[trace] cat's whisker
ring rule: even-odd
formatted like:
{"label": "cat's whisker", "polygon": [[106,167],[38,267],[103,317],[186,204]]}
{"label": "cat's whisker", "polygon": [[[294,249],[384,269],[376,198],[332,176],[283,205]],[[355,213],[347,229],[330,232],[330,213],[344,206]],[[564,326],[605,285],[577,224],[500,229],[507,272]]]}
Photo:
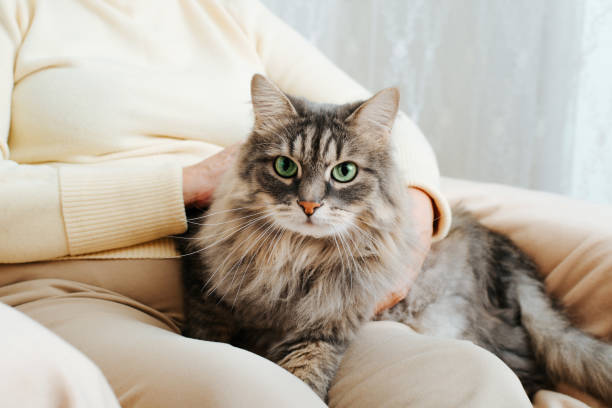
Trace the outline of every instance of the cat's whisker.
{"label": "cat's whisker", "polygon": [[359,225],[355,224],[353,225],[355,229],[355,230],[361,234],[361,238],[365,238],[369,244],[376,248],[378,246],[379,242],[374,235],[370,232],[362,228]]}
{"label": "cat's whisker", "polygon": [[[344,251],[347,258],[347,262],[350,260],[353,265],[356,271],[360,270],[357,265],[355,260],[354,257],[350,256],[349,257],[347,245],[342,233],[338,233],[338,238],[340,241]],[[350,283],[350,294],[352,297],[353,285],[353,271],[348,271]]]}
{"label": "cat's whisker", "polygon": [[250,207],[239,207],[237,208],[231,208],[226,210],[216,211],[214,213],[210,213],[207,211],[203,214],[205,215],[201,215],[198,217],[191,217],[187,218],[188,221],[195,220],[199,220],[203,218],[206,218],[211,217],[218,214],[242,210]]}
{"label": "cat's whisker", "polygon": [[[404,236],[403,243],[408,245],[415,255],[418,255],[417,259],[418,258],[426,256],[428,252],[428,249],[422,245],[418,239],[410,239]],[[368,232],[359,226],[355,225],[356,230],[357,230],[362,234],[367,235],[365,234],[372,236]],[[402,253],[402,262],[406,264],[406,253]],[[412,263],[416,258],[410,255],[410,262]],[[374,243],[373,241],[370,242]]]}
{"label": "cat's whisker", "polygon": [[[355,238],[353,233],[352,235],[347,229],[346,235],[346,239],[352,244],[353,248],[358,256],[359,256],[359,260],[363,258],[363,255],[354,238]],[[367,240],[371,242],[371,239],[366,237]]]}
{"label": "cat's whisker", "polygon": [[[223,262],[220,263],[215,270],[204,284],[205,288],[216,275],[225,265],[235,251],[239,247],[236,247],[224,258]],[[225,275],[217,284],[216,286],[210,289],[208,293],[209,295],[213,293],[223,281],[225,279]],[[266,225],[264,224],[255,229],[255,230],[251,232],[247,238],[248,240],[251,236]],[[232,271],[236,264],[234,264],[228,273]]]}
{"label": "cat's whisker", "polygon": [[357,216],[356,219],[360,223],[369,227],[375,230],[382,231],[386,230],[387,229],[380,225],[376,225],[371,223],[367,221],[361,216]]}
{"label": "cat's whisker", "polygon": [[[359,257],[359,261],[353,257],[356,266],[359,272],[359,276],[363,276],[365,273],[365,267],[362,263],[362,259],[364,259],[364,255],[363,255],[361,250],[356,243],[354,238],[355,238],[353,234],[351,234],[347,231],[346,239],[351,243],[356,253]],[[351,292],[353,285],[353,277],[351,274]],[[365,238],[371,242],[371,238],[367,237]]]}
{"label": "cat's whisker", "polygon": [[271,210],[265,210],[257,212],[241,217],[237,218],[233,218],[223,222],[215,223],[199,223],[191,221],[187,221],[191,224],[202,226],[212,226],[221,225],[237,221],[243,219],[247,218],[251,218],[265,213]]}
{"label": "cat's whisker", "polygon": [[[206,287],[218,272],[222,268],[224,267],[227,261],[231,256],[239,247],[237,245],[226,257],[223,262],[219,265],[211,275],[204,285]],[[244,241],[248,242],[249,239],[258,231],[262,228],[266,226],[266,223],[264,223],[260,226],[259,226],[246,237]],[[227,275],[225,275],[217,285],[209,290],[208,295],[212,294],[219,286],[223,281]],[[235,265],[234,264],[228,273],[233,269]],[[241,262],[245,255],[240,259],[240,263]],[[263,218],[269,217],[271,215],[267,215]],[[247,225],[245,228],[249,226]]]}
{"label": "cat's whisker", "polygon": [[248,263],[244,269],[234,300],[231,307],[233,309],[238,298],[241,290],[244,279],[252,262],[256,257],[258,252],[262,247],[269,239],[272,234],[267,235],[269,230],[275,225],[271,224],[255,241],[261,240],[260,245],[256,248],[251,257]]}
{"label": "cat's whisker", "polygon": [[336,247],[340,256],[340,259],[342,267],[342,273],[345,273],[346,269],[344,262],[343,255],[342,257],[342,252],[340,249],[340,247],[337,240],[336,241],[337,230],[332,226],[330,227],[334,230],[334,234],[331,235],[334,241]]}
{"label": "cat's whisker", "polygon": [[270,264],[271,260],[271,256],[273,253],[272,249],[277,246],[276,245],[276,244],[279,240],[279,235],[283,235],[284,237],[285,230],[281,228],[279,228],[274,237],[272,240],[275,244],[275,245],[270,246],[270,250],[269,250],[264,263],[266,264]]}
{"label": "cat's whisker", "polygon": [[[250,220],[244,224],[230,229],[230,232],[223,237],[212,243],[204,247],[197,250],[191,252],[185,253],[181,255],[170,257],[168,258],[180,258],[196,254],[208,249],[222,242],[228,238],[246,228],[256,222],[260,220],[270,216],[270,213],[262,216],[255,219]],[[207,236],[206,238],[224,233],[227,231],[222,231],[218,234],[214,234]],[[198,237],[200,238],[194,238],[201,240],[206,237]]]}
{"label": "cat's whisker", "polygon": [[[415,252],[416,253],[422,256],[426,255],[429,251],[429,248],[422,246],[419,241],[415,239],[415,240],[404,241],[410,245]],[[375,230],[382,231],[384,230],[382,226],[378,225],[374,225],[365,220],[360,216],[355,218],[362,224],[370,227]],[[435,222],[441,218],[439,215],[432,220]],[[354,225],[355,227],[360,229],[361,231],[366,232],[358,225]]]}
{"label": "cat's whisker", "polygon": [[205,218],[218,214],[231,212],[238,211],[244,209],[248,209],[253,207],[244,206],[246,207],[241,207],[223,210],[217,211],[213,213],[208,213],[208,212],[204,215],[197,217],[193,217],[187,219],[189,220],[193,220]]}
{"label": "cat's whisker", "polygon": [[[200,223],[192,222],[188,220],[188,223],[201,226],[214,226],[221,225],[234,222],[242,219],[251,218],[270,212],[271,214],[275,210],[263,210],[243,217],[235,218],[229,220],[224,222],[216,223]],[[202,240],[211,236],[197,237],[187,237],[175,235],[168,235],[169,238],[173,238],[187,240]],[[243,208],[248,208],[247,206]],[[222,233],[223,231],[219,232]],[[219,234],[214,234],[217,235]]]}
{"label": "cat's whisker", "polygon": [[[231,228],[228,230],[221,230],[204,236],[200,236],[199,239],[203,239],[202,240],[214,237],[225,233],[232,230],[232,234],[241,231],[243,227],[247,227],[260,220],[265,218],[275,212],[273,210],[269,210],[259,214],[256,218],[251,218],[245,221],[244,223]],[[234,231],[233,230],[238,230]]]}
{"label": "cat's whisker", "polygon": [[[221,278],[217,284],[210,288],[208,292],[209,297],[213,293],[222,285],[229,275],[232,275],[232,278],[230,282],[230,286],[232,286],[236,274],[245,257],[246,257],[249,251],[245,251],[238,261],[233,264],[230,269],[221,276]],[[225,298],[225,292],[218,301],[218,304]],[[230,256],[230,255],[223,260],[223,266],[226,263]],[[253,233],[260,231],[263,226],[259,226]],[[217,272],[215,270],[215,275]]]}
{"label": "cat's whisker", "polygon": [[[250,252],[257,243],[260,243],[261,236],[274,224],[269,224],[263,233],[258,235],[256,239],[253,240],[250,246],[246,249],[238,262],[232,266],[228,272],[224,274],[222,278],[218,284],[209,292],[209,294],[213,293],[226,278],[231,274],[232,276],[229,286],[232,287],[236,276],[240,267],[243,261],[250,253]],[[247,237],[246,241],[248,242],[249,238],[256,233],[260,231],[267,225],[263,224],[256,229]],[[219,300],[218,303],[222,301],[225,296],[225,292]],[[248,269],[248,265],[244,271],[245,275]]]}

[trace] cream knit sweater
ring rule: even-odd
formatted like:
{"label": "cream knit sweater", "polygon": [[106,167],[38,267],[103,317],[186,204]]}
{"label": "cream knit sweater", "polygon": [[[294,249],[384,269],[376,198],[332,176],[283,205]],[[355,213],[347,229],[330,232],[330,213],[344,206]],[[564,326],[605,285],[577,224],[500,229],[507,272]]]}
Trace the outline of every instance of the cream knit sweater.
{"label": "cream knit sweater", "polygon": [[[182,167],[200,161],[246,136],[252,124],[249,90],[250,77],[257,72],[265,74],[286,92],[318,101],[341,103],[367,97],[369,93],[338,69],[307,42],[254,0],[221,1],[207,0],[1,0],[0,9],[0,262],[11,263],[79,256],[94,258],[160,258],[177,256],[169,234],[180,234],[187,228],[182,196]],[[432,150],[416,126],[401,113],[393,130],[399,156],[409,184],[421,188],[433,198],[441,217],[434,240],[443,237],[449,228],[450,209],[438,189],[439,174]]]}

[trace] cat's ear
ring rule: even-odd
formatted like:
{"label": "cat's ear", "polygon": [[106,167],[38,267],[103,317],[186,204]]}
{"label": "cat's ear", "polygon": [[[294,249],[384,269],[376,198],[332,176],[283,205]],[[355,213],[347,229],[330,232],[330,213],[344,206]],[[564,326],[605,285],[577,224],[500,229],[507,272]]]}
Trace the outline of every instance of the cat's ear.
{"label": "cat's ear", "polygon": [[388,88],[380,91],[356,108],[350,116],[346,119],[346,123],[354,127],[356,131],[362,134],[377,134],[386,136],[390,134],[399,106],[399,92],[397,88]]}
{"label": "cat's ear", "polygon": [[255,128],[263,128],[272,127],[286,119],[297,115],[297,112],[287,97],[276,85],[260,74],[256,74],[252,77],[251,84],[251,94],[252,102],[255,118]]}

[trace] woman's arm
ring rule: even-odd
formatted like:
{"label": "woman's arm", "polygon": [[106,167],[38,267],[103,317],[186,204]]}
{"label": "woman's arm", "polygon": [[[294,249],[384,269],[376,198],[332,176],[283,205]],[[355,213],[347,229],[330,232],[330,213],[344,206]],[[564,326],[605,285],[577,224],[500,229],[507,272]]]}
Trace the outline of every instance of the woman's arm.
{"label": "woman's arm", "polygon": [[182,190],[182,169],[178,166],[160,166],[115,168],[86,166],[65,166],[29,165],[11,161],[8,141],[11,121],[11,107],[14,82],[15,57],[28,27],[32,12],[28,2],[8,0],[0,2],[0,262],[27,262],[100,251],[134,245],[184,231],[186,227]]}

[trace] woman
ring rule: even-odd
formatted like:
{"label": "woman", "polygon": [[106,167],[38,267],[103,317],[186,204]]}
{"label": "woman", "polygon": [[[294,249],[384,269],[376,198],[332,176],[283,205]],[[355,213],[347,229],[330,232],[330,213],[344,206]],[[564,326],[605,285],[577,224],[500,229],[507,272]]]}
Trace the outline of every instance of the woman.
{"label": "woman", "polygon": [[[322,406],[322,402],[299,380],[265,359],[229,346],[180,337],[181,305],[179,261],[170,236],[186,230],[185,206],[207,204],[220,176],[231,162],[236,147],[222,150],[246,137],[252,124],[248,82],[255,72],[264,73],[284,91],[318,101],[341,103],[367,97],[367,93],[256,1],[241,1],[7,0],[0,5],[0,180],[0,242],[0,301],[19,310],[0,308],[0,318],[7,332],[28,331],[2,340],[1,356],[14,362],[11,378],[2,394],[20,406],[43,401],[39,406],[114,406],[118,401],[124,406]],[[460,406],[530,406],[516,377],[496,357],[468,343],[425,338],[396,323],[382,322],[367,325],[347,353],[329,394],[331,406]],[[414,203],[414,221],[422,230],[421,262],[432,240],[442,239],[449,228],[450,209],[438,189],[438,173],[432,150],[416,127],[400,113],[393,132]],[[405,288],[380,301],[383,309],[402,297]],[[31,391],[20,384],[28,380],[49,385]],[[420,264],[405,273],[409,283]],[[45,325],[54,335],[28,319]],[[113,389],[109,389],[97,367]]]}

